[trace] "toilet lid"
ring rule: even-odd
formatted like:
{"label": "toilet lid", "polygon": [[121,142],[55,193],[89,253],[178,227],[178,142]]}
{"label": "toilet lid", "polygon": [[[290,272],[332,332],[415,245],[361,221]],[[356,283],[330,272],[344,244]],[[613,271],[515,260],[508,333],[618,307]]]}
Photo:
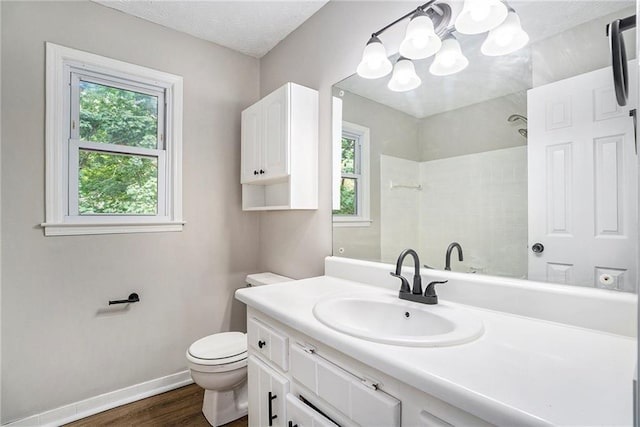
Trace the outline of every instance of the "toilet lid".
{"label": "toilet lid", "polygon": [[241,332],[225,332],[207,336],[198,340],[191,345],[188,350],[189,354],[195,358],[206,360],[215,360],[226,359],[241,355],[247,351],[247,343],[246,334]]}

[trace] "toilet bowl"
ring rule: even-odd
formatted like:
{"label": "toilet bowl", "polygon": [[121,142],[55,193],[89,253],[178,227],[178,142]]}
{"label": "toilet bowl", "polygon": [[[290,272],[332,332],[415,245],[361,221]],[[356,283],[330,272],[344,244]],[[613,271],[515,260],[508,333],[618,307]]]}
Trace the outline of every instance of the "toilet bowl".
{"label": "toilet bowl", "polygon": [[202,412],[209,423],[216,427],[222,425],[246,415],[248,411],[247,386],[247,345],[246,334],[241,332],[226,332],[207,336],[193,343],[186,352],[187,362],[193,381],[205,390]]}
{"label": "toilet bowl", "polygon": [[[248,413],[247,366],[247,341],[246,334],[241,332],[225,332],[207,336],[193,343],[186,352],[187,364],[194,382],[205,390],[202,411],[206,419],[212,426],[217,427],[242,417]],[[293,279],[271,273],[260,273],[247,276],[246,280],[247,286],[259,286],[294,280]]]}

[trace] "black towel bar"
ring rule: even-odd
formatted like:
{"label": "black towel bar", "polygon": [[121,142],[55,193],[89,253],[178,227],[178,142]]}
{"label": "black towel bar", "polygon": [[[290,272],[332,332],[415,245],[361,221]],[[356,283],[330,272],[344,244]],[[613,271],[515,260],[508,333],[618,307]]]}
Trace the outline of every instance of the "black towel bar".
{"label": "black towel bar", "polygon": [[141,301],[140,300],[139,295],[136,293],[131,293],[128,298],[129,299],[115,300],[111,300],[109,301],[109,305],[119,304],[134,303]]}

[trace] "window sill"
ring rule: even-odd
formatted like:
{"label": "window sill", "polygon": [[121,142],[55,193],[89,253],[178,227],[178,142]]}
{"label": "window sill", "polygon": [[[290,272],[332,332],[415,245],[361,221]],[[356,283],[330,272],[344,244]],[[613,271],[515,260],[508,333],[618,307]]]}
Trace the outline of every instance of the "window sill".
{"label": "window sill", "polygon": [[183,230],[184,221],[168,221],[166,222],[148,222],[126,223],[44,223],[40,224],[44,231],[46,236],[90,235],[105,234],[119,234],[138,233],[161,232],[179,232]]}
{"label": "window sill", "polygon": [[372,224],[372,220],[365,218],[339,218],[333,217],[333,227],[368,227]]}

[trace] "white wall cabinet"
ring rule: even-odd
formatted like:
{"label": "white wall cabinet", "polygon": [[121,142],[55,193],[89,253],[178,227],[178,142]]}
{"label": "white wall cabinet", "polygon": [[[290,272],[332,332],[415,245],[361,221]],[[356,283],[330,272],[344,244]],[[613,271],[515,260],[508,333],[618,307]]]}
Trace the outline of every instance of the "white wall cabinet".
{"label": "white wall cabinet", "polygon": [[292,83],[287,83],[242,112],[241,159],[241,181],[243,193],[243,210],[317,209],[318,187],[318,91]]}

